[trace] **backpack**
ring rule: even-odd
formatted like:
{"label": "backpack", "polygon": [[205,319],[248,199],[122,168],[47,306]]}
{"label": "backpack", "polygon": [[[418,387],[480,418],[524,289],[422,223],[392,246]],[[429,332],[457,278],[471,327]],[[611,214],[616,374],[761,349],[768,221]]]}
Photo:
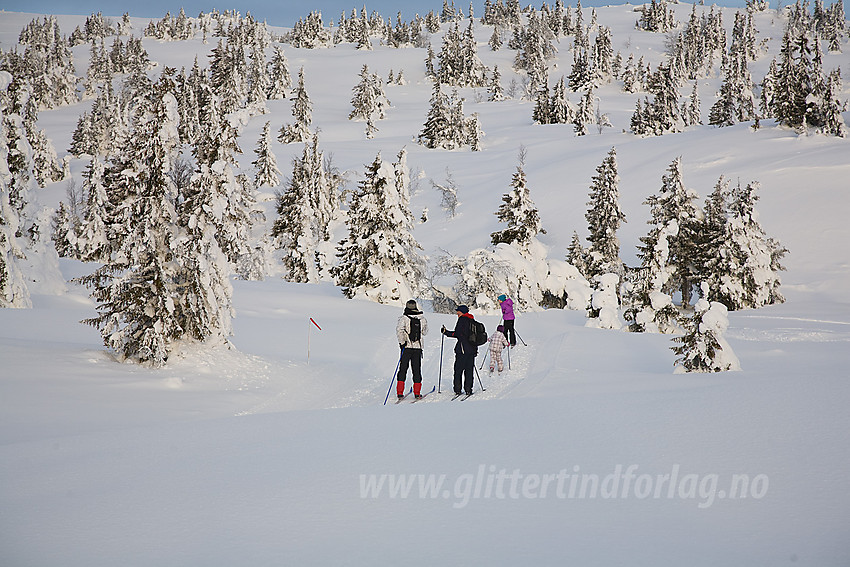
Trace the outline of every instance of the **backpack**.
{"label": "backpack", "polygon": [[410,323],[410,330],[408,333],[409,340],[411,343],[418,342],[421,337],[421,320],[416,317],[412,317],[408,316]]}
{"label": "backpack", "polygon": [[473,319],[470,326],[469,341],[476,346],[480,346],[486,343],[488,339],[487,333],[484,324]]}

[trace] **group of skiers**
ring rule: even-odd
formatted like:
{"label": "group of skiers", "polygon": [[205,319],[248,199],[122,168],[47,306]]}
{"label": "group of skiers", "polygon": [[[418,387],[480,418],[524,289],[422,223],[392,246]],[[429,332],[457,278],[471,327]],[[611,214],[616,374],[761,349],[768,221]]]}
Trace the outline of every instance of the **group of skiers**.
{"label": "group of skiers", "polygon": [[[397,395],[399,399],[405,398],[405,385],[408,368],[411,369],[413,380],[413,393],[416,399],[425,397],[421,390],[422,382],[421,368],[423,351],[423,338],[428,332],[427,320],[418,308],[416,301],[411,299],[406,304],[403,314],[399,317],[396,328],[397,336],[401,352],[397,376]],[[475,358],[478,352],[478,346],[470,339],[475,321],[473,316],[466,305],[460,305],[455,309],[458,317],[454,330],[449,330],[443,325],[440,332],[445,336],[458,339],[454,349],[455,354],[453,388],[455,395],[472,395],[473,387]],[[503,294],[498,297],[503,321],[488,339],[490,359],[489,370],[491,374],[497,367],[500,374],[504,369],[502,355],[503,349],[516,346],[516,334],[514,328],[515,317],[512,300]]]}

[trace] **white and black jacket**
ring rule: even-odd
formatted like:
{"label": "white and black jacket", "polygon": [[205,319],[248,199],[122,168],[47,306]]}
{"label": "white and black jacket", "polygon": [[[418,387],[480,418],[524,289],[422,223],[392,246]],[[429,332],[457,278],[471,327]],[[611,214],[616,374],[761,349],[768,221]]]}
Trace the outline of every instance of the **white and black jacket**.
{"label": "white and black jacket", "polygon": [[[423,337],[427,334],[428,330],[427,320],[424,317],[421,311],[405,308],[404,314],[399,317],[396,328],[398,343],[408,349],[423,349]],[[410,318],[416,318],[420,320],[421,334],[419,341],[411,342],[409,338],[410,326]]]}

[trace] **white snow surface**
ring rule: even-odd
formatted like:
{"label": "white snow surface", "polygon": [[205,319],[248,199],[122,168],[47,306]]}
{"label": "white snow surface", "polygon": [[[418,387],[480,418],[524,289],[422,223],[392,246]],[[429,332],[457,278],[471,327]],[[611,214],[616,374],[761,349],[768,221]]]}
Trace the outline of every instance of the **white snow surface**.
{"label": "white snow surface", "polygon": [[[380,150],[392,157],[405,145],[411,170],[425,172],[410,194],[415,219],[427,208],[430,219],[414,228],[426,255],[445,250],[461,256],[488,244],[490,233],[500,228],[494,214],[509,187],[520,143],[528,150],[524,170],[546,234],[539,237],[553,263],[561,261],[574,230],[586,234],[585,206],[593,172],[613,145],[617,148],[621,204],[628,221],[620,230],[621,256],[630,265],[650,211],[641,202],[657,191],[669,163],[681,155],[685,182],[705,199],[719,176],[760,181],[759,219],[766,232],[788,248],[780,305],[729,313],[724,337],[740,361],[741,372],[674,374],[671,336],[586,327],[585,310],[518,311],[516,326],[522,340],[510,353],[510,369],[501,374],[481,373],[472,399],[449,402],[454,341],[433,332],[424,338],[424,390],[441,389],[420,402],[383,405],[399,355],[394,329],[402,307],[345,299],[333,284],[291,284],[273,276],[261,282],[234,281],[234,333],[229,344],[184,344],[162,370],[118,363],[105,351],[97,331],[78,322],[96,313],[86,291],[69,281],[95,268],[75,261],[32,262],[41,282],[31,287],[32,309],[0,309],[0,565],[15,567],[350,565],[833,566],[849,565],[850,384],[850,222],[850,141],[796,133],[764,120],[761,128],[695,126],[679,134],[644,139],[625,133],[636,98],[609,84],[596,92],[615,127],[576,138],[571,126],[534,126],[530,101],[477,102],[474,90],[464,89],[466,115],[477,111],[485,135],[482,152],[426,150],[412,141],[423,125],[431,89],[424,77],[424,50],[379,47],[365,53],[346,45],[313,51],[284,47],[292,72],[303,65],[321,147],[355,183]],[[408,85],[386,87],[392,103],[374,138],[366,141],[361,123],[347,120],[350,96],[363,62],[382,75],[403,69]],[[637,32],[632,5],[597,9],[600,23],[611,26],[615,49],[661,62],[665,35]],[[39,122],[63,157],[77,119],[91,101],[40,113]],[[216,46],[197,40],[186,42],[144,41],[153,61],[180,68]],[[242,165],[247,166],[266,120],[276,128],[290,120],[290,101],[269,101],[269,114],[253,117],[241,131]],[[770,54],[750,66],[759,81],[777,50],[783,22],[771,11],[755,16],[761,38],[769,38]],[[448,168],[458,184],[458,215],[446,219],[428,177],[442,183]],[[480,58],[510,81],[512,51],[488,51],[489,29],[477,25]],[[3,13],[0,42],[6,50],[32,15]],[[66,196],[64,180],[37,192],[40,206],[54,207]],[[699,80],[704,121],[721,78]],[[850,70],[846,38],[842,53],[824,54],[824,69]],[[455,316],[435,314],[421,298],[431,330],[454,326]],[[288,163],[304,146],[273,143],[279,165]],[[491,332],[500,319],[495,310],[475,314]],[[557,74],[569,72],[569,48],[561,44]],[[74,48],[78,73],[84,72],[89,45]],[[264,188],[268,222],[274,220],[273,188]],[[58,17],[64,35],[84,18]],[[692,5],[677,4],[677,20],[686,21]],[[86,162],[72,159],[71,173],[79,176]],[[725,10],[723,23],[731,28],[733,11]],[[134,18],[136,34],[147,23]]]}

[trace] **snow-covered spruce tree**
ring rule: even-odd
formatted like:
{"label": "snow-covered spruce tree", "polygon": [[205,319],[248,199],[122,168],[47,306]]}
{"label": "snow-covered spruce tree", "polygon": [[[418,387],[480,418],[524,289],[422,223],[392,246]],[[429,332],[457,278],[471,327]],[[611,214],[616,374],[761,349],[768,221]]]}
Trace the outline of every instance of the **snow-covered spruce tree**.
{"label": "snow-covered spruce tree", "polygon": [[586,45],[580,45],[576,39],[574,50],[573,59],[573,63],[570,74],[568,78],[568,83],[571,91],[576,92],[593,87],[593,76],[589,54],[589,47]]}
{"label": "snow-covered spruce tree", "polygon": [[354,94],[351,102],[353,109],[349,116],[349,120],[365,120],[367,124],[367,137],[372,138],[375,130],[374,125],[375,120],[385,119],[385,110],[391,105],[385,94],[382,80],[379,75],[369,72],[368,66],[364,64],[361,70],[360,76],[361,80],[353,89]]}
{"label": "snow-covered spruce tree", "polygon": [[[19,220],[17,208],[13,205],[12,198],[13,187],[15,180],[9,167],[9,144],[7,134],[8,129],[5,114],[5,108],[0,103],[0,307],[26,308],[31,307],[30,295],[18,263],[25,258],[23,249],[19,244],[16,234],[19,228]],[[4,74],[0,74],[0,81],[4,81]],[[0,87],[6,87],[1,82]]]}
{"label": "snow-covered spruce tree", "polygon": [[538,210],[530,196],[525,173],[523,169],[525,161],[525,149],[521,148],[519,156],[519,162],[510,184],[511,190],[501,198],[503,202],[495,213],[500,222],[505,223],[507,227],[499,231],[491,233],[491,244],[496,245],[502,243],[514,245],[521,250],[526,250],[538,234],[547,232],[542,228]]}
{"label": "snow-covered spruce tree", "polygon": [[75,217],[72,213],[69,206],[63,201],[59,205],[53,217],[52,228],[52,238],[56,251],[60,257],[77,257],[75,236],[78,229],[79,218]]}
{"label": "snow-covered spruce tree", "polygon": [[695,305],[693,317],[685,319],[681,322],[685,329],[685,334],[671,339],[678,344],[670,348],[678,357],[675,362],[677,366],[675,373],[696,372],[716,372],[741,370],[740,363],[723,336],[729,324],[726,307],[718,302],[709,302],[701,298]]}
{"label": "snow-covered spruce tree", "polygon": [[206,225],[215,227],[215,238],[236,273],[243,279],[257,279],[263,276],[251,272],[258,261],[252,257],[256,251],[252,245],[253,213],[255,205],[255,189],[244,174],[236,174],[236,154],[241,154],[235,129],[224,117],[215,97],[206,108],[198,140],[193,148],[196,165],[195,173],[183,198],[182,217],[187,218],[186,225],[192,228],[194,216],[203,216]]}
{"label": "snow-covered spruce tree", "polygon": [[597,275],[592,278],[593,290],[587,312],[588,319],[586,326],[595,328],[608,329],[618,329],[622,328],[619,316],[620,301],[618,295],[618,285],[621,277],[615,273],[606,273]]}
{"label": "snow-covered spruce tree", "polygon": [[751,182],[742,188],[740,183],[730,192],[729,212],[724,245],[728,271],[718,292],[718,299],[731,309],[756,308],[771,304],[784,302],[784,298],[779,290],[781,283],[778,272],[784,269],[779,262],[788,251],[775,240],[767,237],[758,221],[758,216],[755,206],[757,199],[758,182]]}
{"label": "snow-covered spruce tree", "polygon": [[501,85],[501,76],[497,66],[494,66],[490,83],[489,88],[488,100],[492,102],[505,100],[505,97],[503,89]]}
{"label": "snow-covered spruce tree", "polygon": [[683,121],[685,126],[692,126],[702,124],[700,102],[698,92],[698,84],[695,80],[691,94],[687,102],[683,103],[682,114]]}
{"label": "snow-covered spruce tree", "polygon": [[587,251],[582,244],[581,240],[577,232],[574,230],[570,245],[567,248],[566,258],[569,263],[578,269],[582,276],[587,277],[588,271],[588,260]]}
{"label": "snow-covered spruce tree", "polygon": [[339,209],[338,182],[325,166],[322,153],[318,151],[318,137],[314,136],[312,144],[305,144],[302,157],[294,159],[292,175],[287,181],[285,190],[277,195],[277,209],[278,217],[272,228],[272,236],[275,240],[275,245],[282,253],[282,262],[286,271],[285,277],[290,281],[301,282],[317,282],[329,268],[328,256],[333,255],[329,249],[331,234],[331,224]]}
{"label": "snow-covered spruce tree", "polygon": [[681,132],[685,126],[685,122],[682,117],[678,99],[679,99],[677,80],[673,68],[670,64],[661,63],[655,72],[651,74],[648,80],[647,88],[654,96],[652,101],[646,101],[642,110],[640,106],[640,101],[638,101],[638,108],[632,117],[631,124],[633,133],[642,136],[661,135],[667,133]]}
{"label": "snow-covered spruce tree", "polygon": [[700,286],[703,291],[702,297],[710,301],[722,301],[731,309],[730,304],[723,301],[720,291],[729,277],[731,255],[726,240],[728,235],[729,181],[722,175],[718,180],[712,192],[706,199],[703,209],[704,215],[695,232],[695,239],[694,278],[700,282]]}
{"label": "snow-covered spruce tree", "polygon": [[275,247],[282,252],[281,260],[285,270],[284,279],[296,282],[315,282],[319,279],[314,257],[318,241],[314,222],[315,216],[312,209],[308,193],[311,181],[309,167],[310,160],[309,145],[305,144],[302,158],[294,158],[292,175],[286,182],[284,191],[277,194],[277,219],[272,228],[272,236],[275,240]]}
{"label": "snow-covered spruce tree", "polygon": [[[183,204],[180,214],[181,232],[176,242],[177,252],[175,259],[180,268],[180,299],[174,306],[180,324],[182,336],[199,341],[217,340],[224,341],[232,334],[231,321],[234,315],[232,304],[232,286],[230,280],[233,269],[216,238],[218,228],[216,216],[206,213],[203,194],[195,191]],[[261,275],[253,279],[263,279]]]}
{"label": "snow-covered spruce tree", "polygon": [[241,46],[237,42],[219,40],[217,47],[212,50],[209,70],[211,87],[219,100],[219,105],[223,116],[240,108],[243,101],[247,99],[248,93],[248,85],[247,68]]}
{"label": "snow-covered spruce tree", "polygon": [[297,142],[307,142],[312,136],[309,129],[312,122],[312,104],[307,94],[304,82],[304,68],[299,69],[298,82],[294,94],[294,100],[292,108],[292,114],[295,120],[294,124],[286,124],[281,127],[278,138],[278,141],[285,144]]}
{"label": "snow-covered spruce tree", "polygon": [[183,336],[183,324],[178,315],[184,275],[176,259],[178,230],[177,212],[175,208],[176,188],[168,172],[178,146],[177,133],[176,99],[159,82],[150,97],[149,107],[138,107],[131,144],[122,154],[113,157],[110,166],[110,180],[116,197],[113,225],[117,250],[101,268],[79,280],[92,289],[92,296],[97,302],[98,316],[84,321],[99,330],[107,347],[113,350],[120,360],[131,360],[156,366],[166,364],[172,343]]}
{"label": "snow-covered spruce tree", "polygon": [[549,110],[551,123],[558,124],[574,123],[577,110],[573,104],[568,99],[564,77],[562,76],[555,85],[552,91],[552,96],[549,105]]}
{"label": "snow-covered spruce tree", "polygon": [[37,127],[38,113],[38,108],[35,101],[26,88],[18,91],[18,97],[25,97],[18,105],[24,131],[31,148],[33,167],[33,175],[39,187],[45,187],[48,183],[61,180],[65,173],[58,159],[56,151],[45,132]]}
{"label": "snow-covered spruce tree", "polygon": [[83,193],[86,199],[83,211],[83,217],[76,236],[77,242],[77,251],[81,260],[98,262],[107,260],[112,248],[108,235],[112,205],[109,199],[105,185],[106,165],[99,157],[93,156],[88,166],[82,175],[83,179]]}
{"label": "snow-covered spruce tree", "polygon": [[459,98],[455,90],[451,96],[442,93],[440,81],[435,81],[428,114],[422,131],[417,138],[417,142],[429,148],[454,149],[469,145],[474,152],[480,149],[477,144],[483,134],[476,116],[465,118],[463,112],[463,99]]}
{"label": "snow-covered spruce tree", "polygon": [[269,85],[267,95],[268,100],[277,100],[286,98],[288,91],[292,86],[292,81],[288,66],[288,61],[282,49],[278,45],[274,45],[271,59],[268,64]]}
{"label": "snow-covered spruce tree", "polygon": [[756,117],[756,106],[752,80],[747,65],[747,61],[744,51],[731,51],[725,62],[724,77],[717,100],[711,108],[709,115],[709,124],[717,126],[730,126],[736,123],[752,120]]}
{"label": "snow-covered spruce tree", "polygon": [[277,187],[280,183],[280,177],[281,173],[277,165],[277,160],[271,146],[272,142],[270,127],[270,123],[268,120],[264,126],[263,131],[254,152],[258,158],[251,163],[255,168],[254,186],[259,188],[264,186],[269,187]]}
{"label": "snow-covered spruce tree", "polygon": [[549,94],[548,81],[543,81],[540,87],[538,87],[535,105],[532,114],[532,119],[535,124],[549,124],[553,123],[550,108],[550,98]]}
{"label": "snow-covered spruce tree", "polygon": [[486,86],[486,68],[478,57],[473,27],[473,20],[470,19],[467,28],[463,34],[460,33],[457,21],[452,22],[444,35],[441,50],[437,57],[439,64],[436,74],[441,83],[459,87],[481,87]]}
{"label": "snow-covered spruce tree", "polygon": [[636,27],[645,31],[664,33],[669,32],[675,25],[674,13],[668,9],[667,4],[664,0],[651,0],[650,4],[642,7],[640,19],[636,22]]}
{"label": "snow-covered spruce tree", "polygon": [[793,20],[788,20],[779,57],[773,64],[762,85],[762,112],[767,117],[773,117],[783,125],[800,130],[812,127],[823,133],[840,136],[846,135],[846,127],[841,116],[845,106],[838,98],[840,75],[836,71],[825,77],[822,68],[822,55],[817,38],[811,39],[807,29],[793,26]]}
{"label": "snow-covered spruce tree", "polygon": [[423,272],[422,261],[418,252],[421,248],[411,233],[414,220],[408,206],[409,200],[405,150],[399,153],[399,161],[392,165],[384,162],[379,154],[371,165],[367,166],[366,175],[360,182],[351,202],[347,218],[349,236],[340,242],[337,248],[338,264],[331,269],[331,273],[347,298],[363,295],[381,303],[396,302],[416,295]]}
{"label": "snow-covered spruce tree", "polygon": [[574,132],[579,136],[587,135],[588,131],[588,126],[594,123],[594,98],[592,89],[588,89],[582,96],[573,117]]}
{"label": "snow-covered spruce tree", "polygon": [[669,252],[668,240],[672,227],[664,226],[655,236],[654,240],[646,245],[639,254],[641,258],[641,266],[626,273],[625,293],[623,297],[624,317],[629,323],[628,328],[631,332],[643,332],[670,333],[676,331],[678,313],[669,294],[663,291],[671,277],[672,270],[668,264]]}
{"label": "snow-covered spruce tree", "polygon": [[690,303],[691,290],[697,282],[694,278],[694,262],[697,255],[695,249],[695,236],[703,217],[702,212],[694,203],[697,196],[695,192],[684,185],[681,168],[681,158],[676,158],[668,168],[668,172],[662,178],[662,185],[657,195],[650,196],[644,203],[651,207],[651,218],[649,222],[653,227],[647,236],[639,238],[644,245],[639,247],[638,257],[651,257],[651,251],[657,244],[662,231],[666,236],[668,252],[666,259],[666,263],[670,270],[669,277],[660,290],[673,294],[678,291],[682,295],[682,305],[685,309]]}
{"label": "snow-covered spruce tree", "polygon": [[37,108],[42,109],[50,109],[78,102],[76,91],[77,80],[73,62],[73,57],[68,40],[62,36],[55,15],[34,20],[19,36],[19,43],[25,47],[23,55],[19,56],[14,52],[0,63],[0,69],[10,72],[15,78],[15,83],[29,85]]}
{"label": "snow-covered spruce tree", "polygon": [[271,86],[271,80],[268,74],[265,56],[262,49],[256,44],[251,48],[250,64],[248,70],[248,85],[247,102],[248,108],[251,114],[263,114],[267,112],[267,93]]}
{"label": "snow-covered spruce tree", "polygon": [[[52,241],[52,210],[37,204],[35,197],[39,187],[39,175],[32,133],[34,126],[26,126],[35,114],[35,110],[25,88],[15,91],[13,78],[7,72],[0,72],[0,128],[3,132],[0,141],[3,145],[3,166],[5,201],[9,203],[10,212],[6,217],[8,222],[15,227],[12,233],[13,242],[8,245],[12,251],[8,265],[14,263],[17,269],[26,276],[27,286],[20,290],[32,289],[41,284],[51,285],[55,283],[64,282],[58,269],[58,256]],[[29,297],[22,297],[20,306],[29,306]]]}
{"label": "snow-covered spruce tree", "polygon": [[587,253],[587,271],[582,273],[589,279],[599,275],[611,272],[619,275],[623,275],[623,261],[619,258],[620,246],[616,233],[626,218],[619,205],[619,178],[616,159],[616,149],[612,147],[606,157],[596,170],[596,175],[592,178],[587,211],[585,215],[588,225],[590,247]]}
{"label": "snow-covered spruce tree", "polygon": [[599,85],[610,82],[613,77],[613,72],[612,65],[614,56],[610,28],[606,26],[601,26],[597,34],[592,50],[591,63],[594,79],[594,84]]}
{"label": "snow-covered spruce tree", "polygon": [[556,38],[547,24],[544,17],[532,8],[528,14],[526,27],[524,26],[520,45],[515,58],[514,65],[515,69],[526,72],[529,82],[529,93],[533,96],[540,87],[547,82],[548,73],[547,69],[548,61],[554,57],[557,52],[552,41]]}

